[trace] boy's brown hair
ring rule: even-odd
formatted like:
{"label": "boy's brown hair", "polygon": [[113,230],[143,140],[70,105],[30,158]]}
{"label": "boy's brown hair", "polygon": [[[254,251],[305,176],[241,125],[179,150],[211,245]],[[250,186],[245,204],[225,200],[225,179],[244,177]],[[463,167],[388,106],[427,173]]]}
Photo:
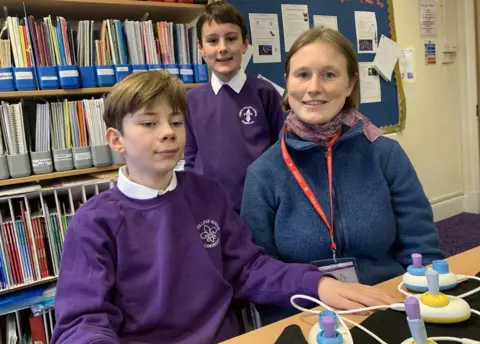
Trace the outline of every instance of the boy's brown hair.
{"label": "boy's brown hair", "polygon": [[[349,40],[342,34],[335,30],[321,27],[317,27],[308,30],[301,34],[292,45],[287,55],[285,65],[285,78],[287,82],[290,71],[290,60],[300,49],[312,43],[319,42],[325,42],[331,44],[337,51],[341,55],[347,60],[347,71],[350,82],[355,82],[351,95],[346,100],[344,107],[344,109],[357,109],[359,105],[359,81],[358,83],[359,68],[358,61],[354,50]],[[285,111],[289,111],[291,109],[288,101],[288,87],[285,96],[282,100],[282,104]]]}
{"label": "boy's brown hair", "polygon": [[161,101],[165,101],[171,106],[173,111],[185,113],[187,108],[184,84],[176,77],[167,71],[152,71],[135,73],[128,76],[113,86],[106,99],[103,117],[106,124],[107,128],[111,127],[116,129],[123,133],[123,120],[127,115],[131,115],[140,110],[146,107],[152,106]]}
{"label": "boy's brown hair", "polygon": [[209,24],[213,21],[219,24],[228,24],[228,23],[236,25],[240,27],[243,41],[245,42],[247,38],[247,27],[243,18],[242,14],[234,7],[230,5],[223,1],[217,1],[206,5],[204,12],[200,16],[196,24],[197,36],[198,41],[201,47],[202,45],[202,30],[205,23]]}

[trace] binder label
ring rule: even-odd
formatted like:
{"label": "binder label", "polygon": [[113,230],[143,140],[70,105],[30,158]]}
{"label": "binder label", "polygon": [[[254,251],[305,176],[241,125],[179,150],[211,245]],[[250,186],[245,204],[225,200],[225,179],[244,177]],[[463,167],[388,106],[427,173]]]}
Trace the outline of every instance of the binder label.
{"label": "binder label", "polygon": [[148,70],[144,69],[135,69],[134,68],[133,73],[143,72],[146,72]]}
{"label": "binder label", "polygon": [[0,80],[9,80],[13,79],[13,74],[10,72],[2,72],[4,73],[0,73]]}
{"label": "binder label", "polygon": [[15,72],[15,76],[17,80],[32,80],[33,78],[33,73],[30,71],[23,71],[19,72]]}
{"label": "binder label", "polygon": [[191,69],[180,69],[180,75],[193,75],[193,70]]}
{"label": "binder label", "polygon": [[79,77],[78,70],[61,70],[60,72],[59,70],[60,78],[71,77]]}
{"label": "binder label", "polygon": [[42,76],[41,79],[43,81],[56,81],[59,79],[55,76]]}
{"label": "binder label", "polygon": [[52,164],[52,160],[49,158],[45,159],[33,159],[32,162],[32,166],[35,167],[40,167],[51,166]]}
{"label": "binder label", "polygon": [[54,154],[54,158],[55,162],[65,161],[70,160],[72,159],[72,155],[71,153],[67,153],[65,154]]}
{"label": "binder label", "polygon": [[114,75],[114,71],[113,68],[100,68],[98,69],[97,70],[97,75],[101,76],[108,75],[112,76]]}
{"label": "binder label", "polygon": [[178,75],[179,73],[178,69],[176,68],[170,68],[166,69],[169,70],[167,71],[174,75]]}
{"label": "binder label", "polygon": [[116,67],[117,72],[128,72],[129,70],[129,68],[124,66],[125,67]]}
{"label": "binder label", "polygon": [[78,161],[81,160],[89,160],[93,157],[91,157],[91,152],[84,152],[82,153],[75,153],[74,160]]}

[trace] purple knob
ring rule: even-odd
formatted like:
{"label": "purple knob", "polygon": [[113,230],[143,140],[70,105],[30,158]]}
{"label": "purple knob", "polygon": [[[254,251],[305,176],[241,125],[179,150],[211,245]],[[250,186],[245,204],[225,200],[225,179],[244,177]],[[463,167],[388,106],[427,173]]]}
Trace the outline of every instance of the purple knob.
{"label": "purple knob", "polygon": [[417,253],[415,253],[411,255],[413,263],[413,266],[416,268],[421,268],[422,266],[422,255]]}
{"label": "purple knob", "polygon": [[408,297],[404,300],[404,304],[406,309],[406,313],[409,319],[412,320],[416,320],[421,318],[419,301],[416,297],[410,296],[412,297]]}
{"label": "purple knob", "polygon": [[325,337],[330,338],[334,338],[335,336],[335,320],[333,317],[329,316],[325,316],[321,318],[322,326],[323,324],[323,329]]}

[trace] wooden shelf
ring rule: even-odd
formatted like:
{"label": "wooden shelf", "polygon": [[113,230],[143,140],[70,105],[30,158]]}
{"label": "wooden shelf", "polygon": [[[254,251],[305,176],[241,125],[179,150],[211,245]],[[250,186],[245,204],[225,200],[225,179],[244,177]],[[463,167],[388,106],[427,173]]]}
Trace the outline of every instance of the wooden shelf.
{"label": "wooden shelf", "polygon": [[50,276],[52,277],[47,277],[43,279],[35,281],[30,283],[18,285],[10,288],[8,289],[0,290],[0,295],[1,295],[13,292],[35,286],[47,283],[56,281],[58,277],[54,276]]}
{"label": "wooden shelf", "polygon": [[23,2],[25,4],[28,14],[33,14],[38,20],[49,14],[53,16],[61,16],[67,19],[80,20],[102,20],[106,18],[119,19],[140,20],[146,13],[150,14],[148,18],[157,21],[163,20],[181,23],[188,23],[197,17],[204,9],[204,5],[156,2],[136,0],[3,0],[1,5],[6,5],[10,15],[19,16],[24,17]]}
{"label": "wooden shelf", "polygon": [[[99,87],[95,88],[83,88],[67,90],[62,89],[46,90],[20,91],[0,92],[0,100],[25,98],[52,97],[79,96],[86,95],[94,95],[106,93],[110,91],[112,87]],[[201,84],[185,84],[185,87],[189,89],[197,86]]]}
{"label": "wooden shelf", "polygon": [[67,177],[98,173],[99,172],[111,171],[118,170],[122,165],[111,165],[104,167],[98,167],[83,169],[76,169],[67,171],[57,172],[46,174],[36,175],[32,175],[25,177],[15,178],[11,178],[3,180],[0,180],[0,186],[10,186],[23,183],[36,182],[44,180],[50,180]]}

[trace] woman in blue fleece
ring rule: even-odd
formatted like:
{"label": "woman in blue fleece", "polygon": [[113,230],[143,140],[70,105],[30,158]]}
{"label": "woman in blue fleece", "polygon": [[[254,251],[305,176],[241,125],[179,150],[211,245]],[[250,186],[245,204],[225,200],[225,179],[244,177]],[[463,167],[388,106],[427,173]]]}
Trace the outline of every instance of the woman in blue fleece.
{"label": "woman in blue fleece", "polygon": [[[438,232],[434,225],[431,207],[408,157],[396,141],[383,137],[381,131],[357,111],[359,90],[358,75],[358,62],[352,46],[344,36],[334,30],[315,28],[303,33],[293,45],[286,58],[285,71],[287,93],[283,105],[289,113],[285,123],[283,137],[251,165],[247,173],[241,211],[241,216],[252,231],[255,243],[266,248],[270,255],[286,262],[306,263],[333,258],[334,252],[336,257],[354,258],[359,283],[373,285],[404,273],[412,253],[422,253],[425,264],[444,257],[439,247]],[[269,306],[258,306],[264,325],[292,314],[292,310]]]}

